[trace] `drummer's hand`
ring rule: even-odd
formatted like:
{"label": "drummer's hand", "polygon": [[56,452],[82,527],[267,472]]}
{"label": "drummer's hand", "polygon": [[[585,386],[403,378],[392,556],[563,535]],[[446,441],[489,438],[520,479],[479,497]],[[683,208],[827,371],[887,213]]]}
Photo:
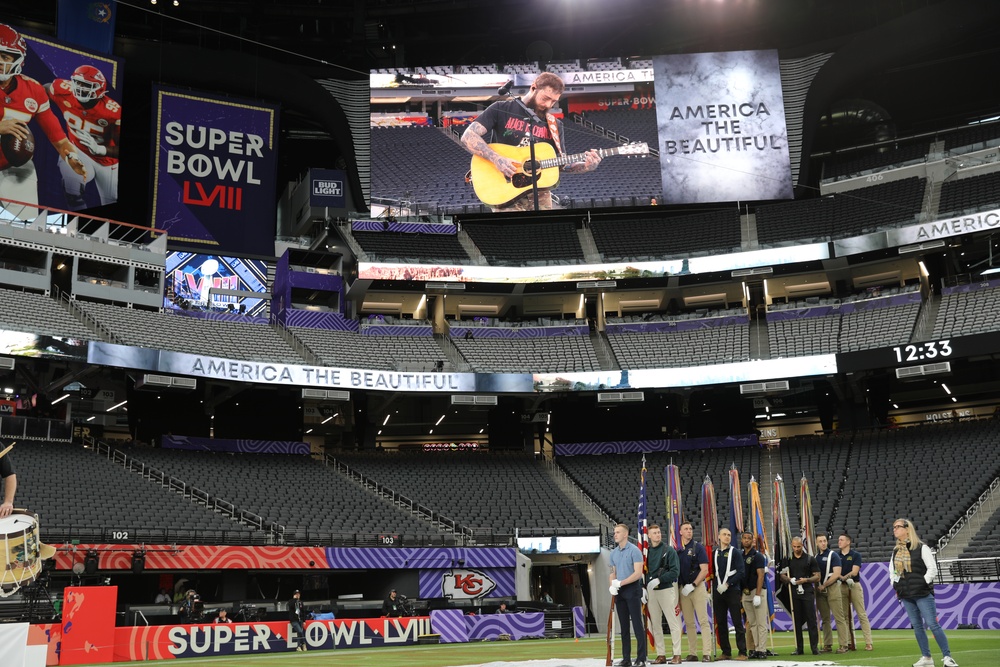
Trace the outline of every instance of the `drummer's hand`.
{"label": "drummer's hand", "polygon": [[11,502],[5,502],[2,504],[0,504],[0,518],[5,517],[11,514],[13,510],[13,506]]}

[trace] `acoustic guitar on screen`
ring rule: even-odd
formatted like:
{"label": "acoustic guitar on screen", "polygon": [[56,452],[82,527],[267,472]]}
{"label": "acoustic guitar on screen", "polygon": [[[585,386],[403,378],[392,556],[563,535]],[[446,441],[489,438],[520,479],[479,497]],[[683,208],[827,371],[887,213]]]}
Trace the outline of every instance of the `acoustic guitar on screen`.
{"label": "acoustic guitar on screen", "polygon": [[[561,166],[585,160],[585,153],[557,156],[553,145],[542,142],[535,144],[535,162],[530,160],[530,148],[496,143],[489,145],[496,153],[513,161],[520,170],[508,178],[484,157],[473,155],[471,165],[471,178],[476,195],[485,205],[500,206],[508,203],[532,188],[532,181],[536,181],[539,188],[554,188],[558,183]],[[612,148],[604,148],[597,151],[602,159],[613,155],[636,156],[649,154],[647,143],[632,143]]]}

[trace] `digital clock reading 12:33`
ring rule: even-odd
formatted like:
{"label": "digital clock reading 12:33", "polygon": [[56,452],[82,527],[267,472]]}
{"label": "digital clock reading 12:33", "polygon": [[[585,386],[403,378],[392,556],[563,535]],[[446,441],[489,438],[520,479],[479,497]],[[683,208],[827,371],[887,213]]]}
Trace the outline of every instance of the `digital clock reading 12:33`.
{"label": "digital clock reading 12:33", "polygon": [[892,348],[896,355],[898,363],[916,362],[950,357],[954,352],[950,344],[950,340],[942,340],[940,341],[931,341],[903,346],[897,346]]}

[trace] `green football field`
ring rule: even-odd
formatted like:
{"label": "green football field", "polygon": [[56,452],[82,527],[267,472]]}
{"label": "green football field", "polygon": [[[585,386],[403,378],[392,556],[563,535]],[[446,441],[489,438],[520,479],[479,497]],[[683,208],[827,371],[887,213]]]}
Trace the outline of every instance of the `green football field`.
{"label": "green football field", "polygon": [[[168,662],[179,667],[202,665],[239,665],[247,667],[314,667],[396,665],[411,667],[445,667],[480,664],[501,661],[535,660],[553,658],[605,658],[606,644],[603,636],[576,641],[567,639],[488,642],[469,644],[435,645],[366,649],[316,650],[303,653],[293,652],[277,655],[224,656],[209,658],[194,658]],[[794,638],[791,633],[776,633],[774,643],[779,660],[794,660],[805,663],[815,660],[830,664],[878,667],[907,667],[920,658],[912,631],[891,630],[874,632],[875,651],[860,651],[844,655],[790,656],[794,646]],[[1000,631],[980,630],[954,630],[947,633],[953,656],[961,667],[997,667],[1000,663]],[[929,635],[935,663],[940,666],[941,654]],[[758,661],[750,661],[744,664],[751,665]]]}

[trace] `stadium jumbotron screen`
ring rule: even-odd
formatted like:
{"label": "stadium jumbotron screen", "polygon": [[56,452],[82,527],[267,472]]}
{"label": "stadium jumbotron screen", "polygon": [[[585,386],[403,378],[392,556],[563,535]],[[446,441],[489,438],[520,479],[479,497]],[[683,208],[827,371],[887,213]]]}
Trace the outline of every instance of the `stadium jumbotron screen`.
{"label": "stadium jumbotron screen", "polygon": [[[266,315],[267,301],[263,299],[236,295],[209,293],[211,288],[247,292],[266,293],[267,266],[265,261],[182,252],[169,252],[166,261],[165,291],[196,306],[208,308],[226,309],[230,306],[247,315]],[[170,308],[180,307],[166,295],[163,306]]]}
{"label": "stadium jumbotron screen", "polygon": [[538,183],[540,209],[701,203],[792,198],[793,190],[777,51],[746,51],[546,64],[543,73],[537,63],[514,66],[439,67],[371,72],[372,202],[374,215],[533,210],[533,183]]}

